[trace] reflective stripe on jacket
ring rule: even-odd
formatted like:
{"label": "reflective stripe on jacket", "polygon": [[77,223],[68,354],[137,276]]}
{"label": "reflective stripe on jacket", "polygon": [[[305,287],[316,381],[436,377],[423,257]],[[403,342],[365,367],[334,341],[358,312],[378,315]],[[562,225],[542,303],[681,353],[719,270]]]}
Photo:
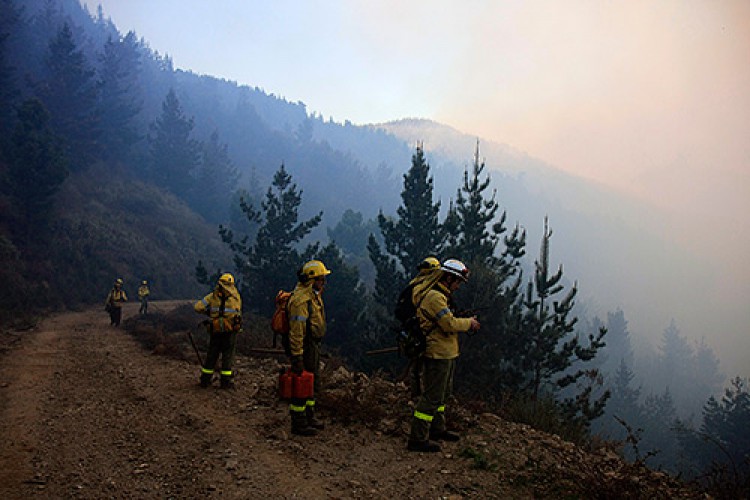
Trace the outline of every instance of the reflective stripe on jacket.
{"label": "reflective stripe on jacket", "polygon": [[122,303],[128,301],[127,296],[124,290],[120,289],[120,291],[114,288],[110,290],[105,303],[105,305],[108,304],[118,308],[122,307]]}
{"label": "reflective stripe on jacket", "polygon": [[324,307],[322,296],[312,288],[312,281],[305,284],[298,283],[289,301],[288,307],[290,330],[289,337],[291,356],[303,355],[303,342],[305,335],[309,334],[315,339],[321,339],[326,334],[326,323]]}
{"label": "reflective stripe on jacket", "polygon": [[450,290],[442,283],[438,282],[427,292],[417,310],[417,316],[420,322],[420,326],[427,336],[425,357],[436,359],[452,359],[459,356],[458,333],[468,331],[471,325],[471,318],[458,318],[454,316],[449,305]]}
{"label": "reflective stripe on jacket", "polygon": [[[194,304],[194,310],[199,313],[207,315],[213,319],[221,317],[231,319],[236,316],[240,316],[242,307],[241,298],[235,287],[224,289],[218,285],[215,290]],[[220,311],[222,300],[222,293],[225,297],[223,316]]]}

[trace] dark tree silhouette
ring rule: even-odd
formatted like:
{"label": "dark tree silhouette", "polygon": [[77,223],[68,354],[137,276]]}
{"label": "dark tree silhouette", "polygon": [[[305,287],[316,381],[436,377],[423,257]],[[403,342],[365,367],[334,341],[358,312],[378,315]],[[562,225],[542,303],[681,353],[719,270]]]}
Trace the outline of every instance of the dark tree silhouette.
{"label": "dark tree silhouette", "polygon": [[162,105],[162,113],[151,126],[150,147],[151,179],[159,186],[170,191],[183,199],[187,199],[192,190],[199,160],[199,144],[190,136],[194,126],[193,119],[185,116],[174,90],[170,89]]}
{"label": "dark tree silhouette", "polygon": [[378,278],[382,282],[388,280],[394,283],[392,290],[396,290],[395,295],[376,295],[388,309],[394,304],[400,290],[423,259],[428,256],[439,256],[447,239],[443,228],[439,221],[440,202],[433,203],[433,180],[429,174],[430,168],[420,143],[412,157],[412,166],[404,176],[403,190],[401,194],[402,205],[397,208],[397,219],[389,218],[381,212],[378,216],[378,224],[383,235],[385,251],[381,251],[378,242],[373,238],[369,238],[368,247]]}
{"label": "dark tree silhouette", "polygon": [[50,129],[48,113],[41,102],[36,99],[29,99],[22,104],[18,112],[18,120],[11,139],[8,179],[8,191],[15,201],[13,205],[18,215],[15,231],[22,241],[26,243],[42,240],[49,225],[50,212],[54,202],[54,196],[68,175],[67,160],[59,141]]}
{"label": "dark tree silhouette", "polygon": [[220,226],[219,231],[223,241],[229,245],[234,254],[235,267],[242,279],[241,290],[251,309],[261,314],[270,316],[275,306],[274,299],[279,288],[289,290],[296,282],[296,272],[304,262],[317,253],[318,244],[309,245],[303,252],[299,252],[296,247],[303,238],[321,222],[322,212],[306,221],[298,222],[299,217],[298,213],[303,191],[299,191],[282,163],[276,174],[259,211],[242,199],[241,206],[249,221],[261,222],[257,236],[252,244],[247,235],[238,240],[231,229]]}
{"label": "dark tree silhouette", "polygon": [[140,69],[140,52],[135,33],[131,31],[121,39],[108,38],[100,58],[101,65],[99,81],[99,102],[101,121],[101,140],[103,157],[110,160],[123,160],[130,157],[132,148],[141,138],[135,118],[140,112],[142,107],[138,77]]}
{"label": "dark tree silhouette", "polygon": [[65,141],[72,168],[80,169],[91,163],[99,154],[100,125],[97,104],[97,88],[95,80],[95,73],[81,50],[77,47],[70,25],[66,22],[50,43],[46,64],[49,76],[38,85],[38,94],[49,112],[51,129]]}
{"label": "dark tree silhouette", "polygon": [[200,165],[197,176],[197,190],[193,205],[199,213],[203,215],[206,220],[217,223],[228,219],[230,203],[232,195],[237,188],[237,184],[240,176],[229,156],[227,145],[220,142],[218,132],[214,131],[207,142],[202,144]]}

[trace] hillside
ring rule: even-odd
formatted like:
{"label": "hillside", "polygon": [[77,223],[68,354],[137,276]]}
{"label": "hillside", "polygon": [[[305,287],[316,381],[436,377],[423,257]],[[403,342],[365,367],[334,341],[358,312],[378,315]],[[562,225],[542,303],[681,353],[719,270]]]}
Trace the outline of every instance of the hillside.
{"label": "hillside", "polygon": [[590,453],[560,439],[470,408],[454,406],[449,418],[465,438],[445,446],[442,453],[426,456],[406,452],[404,443],[409,411],[403,386],[349,371],[330,360],[324,373],[325,396],[320,402],[328,427],[316,438],[289,437],[287,407],[276,398],[275,387],[279,364],[275,359],[238,357],[236,390],[202,389],[197,384],[198,368],[182,330],[171,333],[162,326],[193,321],[176,307],[186,301],[152,303],[159,329],[132,318],[138,304],[126,304],[124,316],[134,335],[108,326],[108,317],[98,309],[52,315],[31,331],[3,333],[0,342],[0,438],[5,445],[0,452],[0,490],[5,498],[191,498],[204,497],[243,498],[533,498],[700,498],[697,494],[660,474],[626,465],[610,452]]}

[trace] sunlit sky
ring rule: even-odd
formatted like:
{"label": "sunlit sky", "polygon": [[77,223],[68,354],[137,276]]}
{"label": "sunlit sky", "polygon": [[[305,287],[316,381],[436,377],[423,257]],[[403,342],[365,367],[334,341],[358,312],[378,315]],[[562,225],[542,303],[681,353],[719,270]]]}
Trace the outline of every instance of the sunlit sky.
{"label": "sunlit sky", "polygon": [[[750,223],[750,0],[619,1],[372,0],[270,1],[242,0],[86,0],[93,13],[99,4],[122,32],[133,30],[161,54],[170,54],[176,67],[237,81],[307,105],[307,110],[339,122],[374,123],[409,117],[430,118],[484,139],[505,143],[564,170],[616,187],[680,216],[673,219],[684,244],[702,252],[715,252],[723,263],[730,294],[750,299]],[[694,223],[711,224],[710,230],[695,230]]]}

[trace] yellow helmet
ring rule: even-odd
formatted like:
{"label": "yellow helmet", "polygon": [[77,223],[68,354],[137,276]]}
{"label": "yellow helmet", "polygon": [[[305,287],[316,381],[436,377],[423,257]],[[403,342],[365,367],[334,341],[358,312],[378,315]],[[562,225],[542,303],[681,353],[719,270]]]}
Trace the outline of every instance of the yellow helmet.
{"label": "yellow helmet", "polygon": [[121,278],[117,278],[115,282],[115,284],[120,285],[124,284],[123,283],[123,280]]}
{"label": "yellow helmet", "polygon": [[143,280],[142,283],[142,285],[147,285],[147,281],[145,280]]}
{"label": "yellow helmet", "polygon": [[314,279],[320,277],[325,276],[331,273],[320,260],[311,260],[304,264],[301,273],[306,279]]}
{"label": "yellow helmet", "polygon": [[434,257],[430,256],[425,258],[418,266],[419,271],[428,270],[432,270],[436,269],[440,267],[440,263],[438,259]]}
{"label": "yellow helmet", "polygon": [[233,286],[235,283],[234,276],[229,273],[225,273],[221,275],[219,279],[219,283],[226,286]]}

